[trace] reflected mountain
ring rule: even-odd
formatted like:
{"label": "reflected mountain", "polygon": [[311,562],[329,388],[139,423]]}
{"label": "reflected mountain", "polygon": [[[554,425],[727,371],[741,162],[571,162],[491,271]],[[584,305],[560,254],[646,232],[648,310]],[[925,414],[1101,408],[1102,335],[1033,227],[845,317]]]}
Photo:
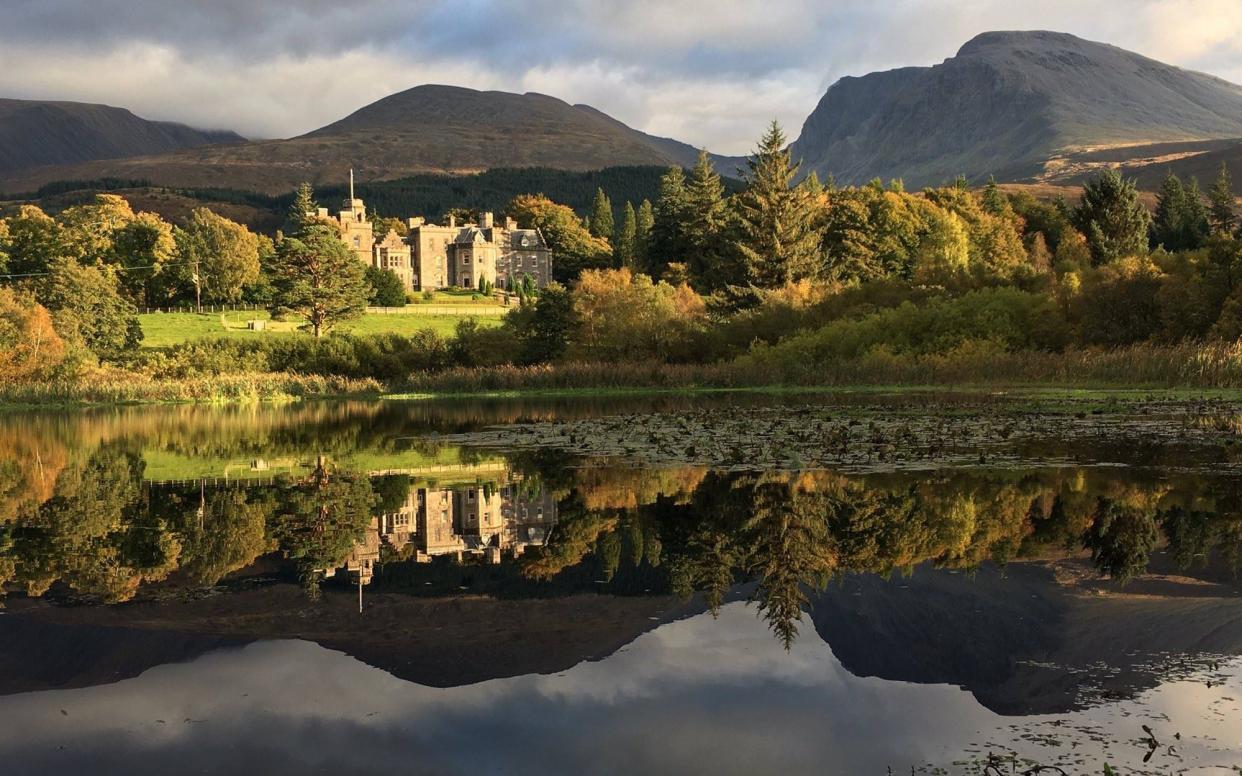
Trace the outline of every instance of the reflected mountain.
{"label": "reflected mountain", "polygon": [[736,471],[698,466],[649,468],[542,449],[516,452],[450,445],[440,438],[496,424],[594,416],[597,405],[532,404],[310,404],[291,407],[128,409],[0,418],[0,578],[8,611],[0,620],[0,693],[106,683],[221,648],[281,637],[314,641],[419,684],[446,688],[499,677],[555,672],[609,655],[662,623],[745,599],[787,650],[809,625],[857,676],[961,685],[999,714],[1053,713],[1140,691],[1201,656],[1242,654],[1242,602],[1235,574],[1242,551],[1242,482],[1231,471],[1173,470],[1149,462],[1126,467],[1060,463],[918,472]]}

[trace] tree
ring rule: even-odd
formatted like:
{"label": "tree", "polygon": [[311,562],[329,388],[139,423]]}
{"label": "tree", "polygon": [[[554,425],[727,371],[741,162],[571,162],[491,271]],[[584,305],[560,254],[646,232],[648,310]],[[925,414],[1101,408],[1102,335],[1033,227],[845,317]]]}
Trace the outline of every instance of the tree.
{"label": "tree", "polygon": [[612,252],[607,240],[591,235],[571,208],[554,202],[543,195],[520,195],[512,200],[506,208],[506,213],[519,222],[540,230],[554,256],[554,272],[558,280],[566,281],[575,278],[583,269],[604,268],[610,265]]}
{"label": "tree", "polygon": [[260,269],[259,257],[260,241],[250,230],[205,208],[195,208],[184,229],[178,229],[175,236],[180,268],[179,275],[194,287],[196,304],[199,310],[204,296],[211,302],[235,302],[241,298],[244,287],[258,280]]}
{"label": "tree", "polygon": [[332,327],[343,321],[360,317],[365,310],[371,289],[365,278],[364,266],[330,226],[316,224],[306,227],[299,237],[284,237],[278,245],[271,270],[273,281],[273,314],[293,311],[305,317],[315,337],[321,337]]}
{"label": "tree", "polygon": [[173,227],[154,213],[142,212],[113,233],[113,253],[122,270],[121,278],[122,286],[128,297],[136,303],[146,300],[148,296],[148,287],[152,280],[165,269],[165,265],[176,253]]}
{"label": "tree", "polygon": [[651,235],[654,223],[654,209],[652,203],[645,198],[638,209],[636,219],[636,248],[635,253],[637,266],[646,268],[650,266],[650,245]]}
{"label": "tree", "polygon": [[933,207],[929,212],[926,234],[919,245],[914,271],[914,280],[925,283],[945,283],[966,272],[970,261],[970,246],[967,228],[962,219],[954,212]]}
{"label": "tree", "polygon": [[50,312],[31,297],[8,288],[0,288],[0,381],[19,381],[45,376],[61,363],[65,355],[65,344],[54,328]]}
{"label": "tree", "polygon": [[994,176],[990,176],[981,198],[981,203],[984,210],[995,216],[1001,216],[1011,209],[1008,202],[997,186]]}
{"label": "tree", "polygon": [[310,183],[304,182],[295,189],[293,202],[290,207],[284,227],[284,235],[296,237],[302,235],[310,226],[321,223],[318,214],[318,206]]}
{"label": "tree", "polygon": [[615,225],[612,203],[605,193],[602,188],[598,188],[595,197],[591,213],[589,217],[589,229],[591,234],[598,238],[611,239],[614,233]]}
{"label": "tree", "polygon": [[595,270],[584,272],[572,292],[576,320],[573,353],[592,361],[686,361],[698,356],[695,335],[706,324],[706,306],[702,298],[686,284],[676,286],[666,282],[655,283],[646,275],[635,275],[627,268],[613,270]]}
{"label": "tree", "polygon": [[1222,162],[1219,172],[1208,193],[1211,227],[1214,234],[1232,234],[1236,226],[1235,196],[1233,190],[1231,177],[1227,164]]}
{"label": "tree", "polygon": [[791,162],[790,152],[785,148],[785,137],[778,123],[774,120],[747,165],[744,177],[748,187],[736,198],[739,237],[734,244],[740,255],[746,279],[757,287],[774,288],[811,276],[818,270],[820,237],[811,196],[805,191],[792,185],[800,166]]}
{"label": "tree", "polygon": [[714,168],[706,150],[701,150],[685,188],[685,207],[681,232],[684,237],[687,254],[680,259],[686,263],[693,278],[704,288],[715,289],[742,281],[725,266],[725,247],[722,240],[727,218],[723,183]]}
{"label": "tree", "polygon": [[96,194],[91,203],[71,207],[62,212],[58,219],[62,228],[61,238],[69,254],[83,263],[102,263],[124,264],[115,253],[115,235],[138,217],[123,197],[111,194]]}
{"label": "tree", "polygon": [[1144,253],[1148,242],[1149,213],[1140,201],[1133,181],[1125,180],[1114,170],[1107,169],[1084,185],[1081,201],[1073,212],[1074,225],[1086,236],[1093,260],[1097,265]]}
{"label": "tree", "polygon": [[1179,177],[1168,171],[1157,195],[1157,204],[1151,227],[1152,245],[1163,246],[1170,250],[1179,250],[1182,236],[1183,220],[1186,191]]}
{"label": "tree", "polygon": [[59,224],[35,205],[21,205],[16,214],[6,220],[8,235],[6,239],[7,267],[6,271],[19,277],[46,272],[52,261],[67,254]]}
{"label": "tree", "polygon": [[660,276],[668,263],[684,261],[689,248],[682,229],[688,218],[688,200],[684,170],[679,167],[672,167],[661,177],[659,194],[653,210],[653,218],[647,245],[647,261],[644,269],[653,276]]}
{"label": "tree", "polygon": [[636,265],[638,254],[638,238],[637,215],[631,202],[627,201],[624,208],[621,223],[613,238],[614,254],[617,263],[620,267],[633,269]]}
{"label": "tree", "polygon": [[[371,290],[369,297],[370,305],[384,307],[403,307],[406,303],[406,293],[404,284],[400,277],[392,270],[373,266],[367,266],[365,272],[365,278]],[[480,282],[485,281],[481,277]]]}
{"label": "tree", "polygon": [[568,347],[573,333],[577,326],[577,319],[572,296],[570,291],[556,282],[543,289],[533,305],[523,305],[515,319],[515,326],[521,346],[523,362],[529,364],[553,362],[564,354]]}
{"label": "tree", "polygon": [[104,360],[116,358],[137,348],[142,336],[135,306],[121,294],[116,269],[108,265],[85,266],[70,258],[58,258],[51,263],[46,276],[38,278],[34,286],[36,299],[51,312],[56,330],[67,342],[82,345]]}

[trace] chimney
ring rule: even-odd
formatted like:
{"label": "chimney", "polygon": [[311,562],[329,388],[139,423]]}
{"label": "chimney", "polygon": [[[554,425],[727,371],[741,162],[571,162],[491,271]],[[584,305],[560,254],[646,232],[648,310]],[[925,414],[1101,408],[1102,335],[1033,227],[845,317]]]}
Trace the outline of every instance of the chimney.
{"label": "chimney", "polygon": [[480,214],[480,227],[486,229],[494,228],[494,216],[492,212],[484,212]]}
{"label": "chimney", "polygon": [[409,229],[413,229],[418,228],[424,225],[425,221],[424,217],[410,217],[407,221],[407,225]]}
{"label": "chimney", "polygon": [[457,224],[456,223],[456,216],[452,214],[449,218],[448,226],[451,228],[456,228]]}
{"label": "chimney", "polygon": [[508,230],[513,230],[517,228],[517,224],[516,220],[511,217],[506,216],[505,221],[505,228]]}

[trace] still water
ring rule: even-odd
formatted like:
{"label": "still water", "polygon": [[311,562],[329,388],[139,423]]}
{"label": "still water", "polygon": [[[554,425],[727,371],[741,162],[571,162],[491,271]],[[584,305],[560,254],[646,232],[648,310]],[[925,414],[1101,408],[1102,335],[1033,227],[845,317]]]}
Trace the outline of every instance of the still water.
{"label": "still water", "polygon": [[1022,773],[1041,766],[1088,773],[1237,773],[1242,766],[1242,469],[1236,408],[1211,402],[1140,403],[1101,410],[972,397],[752,397],[574,402],[333,403],[251,408],[164,407],[0,416],[0,760],[5,774],[100,773],[637,773]]}

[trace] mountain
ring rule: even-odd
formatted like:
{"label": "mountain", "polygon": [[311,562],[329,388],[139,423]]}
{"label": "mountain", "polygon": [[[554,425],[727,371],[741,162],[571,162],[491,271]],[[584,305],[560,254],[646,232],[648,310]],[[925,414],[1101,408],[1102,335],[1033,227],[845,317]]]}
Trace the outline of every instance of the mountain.
{"label": "mountain", "polygon": [[329,125],[292,139],[182,150],[159,155],[31,170],[20,176],[0,176],[0,187],[9,191],[29,190],[49,181],[111,177],[140,180],[168,186],[237,188],[273,192],[287,191],[299,182],[340,183],[352,167],[360,180],[389,180],[422,173],[471,173],[493,168],[546,167],[568,170],[591,170],[617,166],[692,164],[698,152],[692,146],[639,132],[595,109],[535,93],[518,94],[426,84],[385,97]]}
{"label": "mountain", "polygon": [[834,175],[840,183],[861,183],[873,178],[902,178],[911,187],[938,184],[962,174],[977,182],[992,174],[1000,180],[1032,180],[1059,169],[1058,163],[1079,153],[1161,143],[1242,138],[1242,87],[1215,77],[1171,66],[1113,46],[1087,41],[1066,33],[1038,32],[985,32],[966,43],[955,56],[933,67],[911,67],[838,80],[807,119],[792,149],[807,171]]}
{"label": "mountain", "polygon": [[198,130],[182,124],[146,120],[125,109],[105,105],[71,102],[0,99],[0,174],[43,165],[58,165],[151,154],[214,144],[234,144],[244,142],[244,138],[232,132]]}

